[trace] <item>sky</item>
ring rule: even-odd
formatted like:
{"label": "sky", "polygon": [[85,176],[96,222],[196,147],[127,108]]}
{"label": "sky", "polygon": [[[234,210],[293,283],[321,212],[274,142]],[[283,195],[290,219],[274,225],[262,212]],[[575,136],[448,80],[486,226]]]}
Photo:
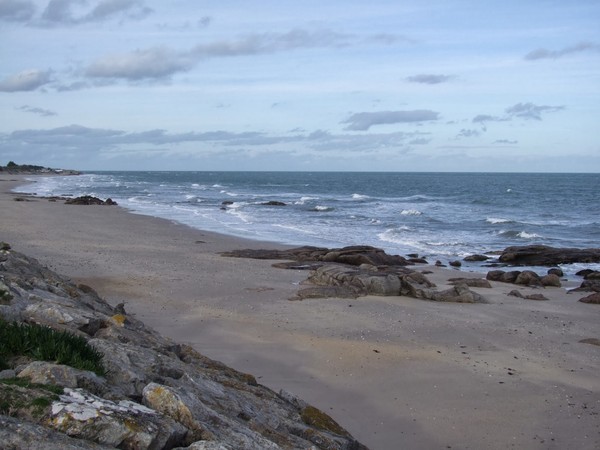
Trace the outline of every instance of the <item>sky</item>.
{"label": "sky", "polygon": [[80,0],[0,0],[0,166],[13,162],[83,170],[237,170],[354,171],[600,172],[600,2],[596,0],[508,0],[304,1]]}

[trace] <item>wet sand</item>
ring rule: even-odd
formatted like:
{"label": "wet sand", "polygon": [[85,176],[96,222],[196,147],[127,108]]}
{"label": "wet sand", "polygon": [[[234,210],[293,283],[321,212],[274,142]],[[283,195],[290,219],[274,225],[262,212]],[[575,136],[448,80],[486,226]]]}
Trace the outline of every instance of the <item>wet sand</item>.
{"label": "wet sand", "polygon": [[[593,449],[600,448],[600,346],[578,342],[587,338],[600,338],[600,306],[577,302],[586,293],[569,293],[563,288],[517,288],[525,294],[543,293],[550,301],[531,301],[505,295],[517,287],[495,282],[492,289],[473,289],[488,298],[489,304],[446,304],[401,297],[366,297],[355,299],[317,299],[289,302],[307,272],[272,268],[272,262],[220,257],[219,252],[245,248],[282,248],[279,244],[253,241],[197,230],[165,220],[133,214],[119,207],[70,205],[17,195],[9,191],[23,182],[23,177],[1,174],[0,179],[0,240],[77,282],[91,285],[112,305],[123,302],[127,311],[172,339],[192,344],[200,352],[242,371],[254,374],[263,385],[292,392],[327,412],[371,449],[507,449]],[[442,290],[451,276],[479,277],[483,275],[419,265]]]}

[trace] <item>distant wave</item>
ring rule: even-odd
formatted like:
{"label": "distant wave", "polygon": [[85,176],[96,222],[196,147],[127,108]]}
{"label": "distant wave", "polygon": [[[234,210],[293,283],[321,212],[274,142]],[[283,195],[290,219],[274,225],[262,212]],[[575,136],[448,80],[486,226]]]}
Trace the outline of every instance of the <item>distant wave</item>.
{"label": "distant wave", "polygon": [[365,200],[371,198],[367,195],[359,194],[358,193],[354,193],[353,195],[352,193],[352,199],[357,200]]}
{"label": "distant wave", "polygon": [[531,239],[540,238],[543,237],[535,233],[530,233],[523,231],[507,230],[503,230],[498,233],[498,235],[499,235],[506,238],[510,238]]}
{"label": "distant wave", "polygon": [[334,209],[335,208],[326,206],[318,205],[317,205],[311,210],[315,211],[324,212],[329,211],[333,211]]}
{"label": "distant wave", "polygon": [[486,222],[492,224],[515,223],[514,222],[514,221],[510,219],[499,218],[491,217],[490,217],[485,219]]}
{"label": "distant wave", "polygon": [[402,210],[400,214],[403,215],[414,215],[416,216],[424,214],[421,211],[413,209],[409,209],[407,210]]}

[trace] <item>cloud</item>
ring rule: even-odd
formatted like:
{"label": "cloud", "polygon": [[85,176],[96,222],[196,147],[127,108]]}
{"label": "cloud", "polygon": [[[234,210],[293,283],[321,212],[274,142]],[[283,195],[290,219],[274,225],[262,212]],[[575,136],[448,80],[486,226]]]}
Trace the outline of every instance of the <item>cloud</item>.
{"label": "cloud", "polygon": [[439,120],[439,113],[431,110],[410,110],[408,111],[391,111],[369,112],[364,112],[353,114],[349,118],[342,122],[349,125],[345,128],[348,130],[362,131],[367,130],[372,126],[386,124],[409,123]]}
{"label": "cloud", "polygon": [[555,112],[566,109],[564,106],[557,106],[537,105],[527,102],[529,103],[519,103],[512,106],[506,109],[505,111],[509,116],[514,117],[518,117],[528,119],[541,120],[542,113]]}
{"label": "cloud", "polygon": [[0,20],[20,22],[28,20],[32,18],[35,12],[35,6],[32,1],[18,0],[0,0]]}
{"label": "cloud", "polygon": [[494,140],[494,144],[501,144],[510,145],[514,145],[518,144],[518,141],[516,140],[500,139],[495,141]]}
{"label": "cloud", "polygon": [[416,83],[426,84],[430,84],[430,85],[443,83],[449,81],[455,77],[450,75],[434,74],[417,74],[419,75],[410,76],[405,79],[406,81]]}
{"label": "cloud", "polygon": [[176,73],[190,70],[194,63],[183,55],[164,47],[156,47],[143,50],[137,50],[129,54],[109,56],[99,60],[87,67],[85,73],[88,77],[105,78],[123,78],[132,81],[147,79],[168,77]]}
{"label": "cloud", "polygon": [[[193,155],[218,151],[229,154],[238,150],[251,151],[255,154],[281,151],[281,144],[289,144],[292,152],[296,151],[300,153],[313,152],[317,154],[324,152],[332,153],[367,152],[406,152],[410,150],[410,145],[426,144],[429,133],[417,131],[412,132],[345,134],[333,134],[324,130],[277,135],[270,135],[259,132],[245,132],[237,133],[220,130],[201,132],[169,133],[161,129],[155,129],[138,132],[128,132],[116,129],[92,128],[75,124],[51,129],[26,129],[4,134],[0,133],[0,153],[10,154],[15,149],[19,149],[19,155],[33,159],[47,155],[68,155],[79,158],[83,155],[98,158],[108,155],[137,154],[163,154],[167,156],[175,153]],[[195,143],[205,144],[200,146]]]}
{"label": "cloud", "polygon": [[490,115],[481,114],[476,116],[472,119],[473,124],[474,123],[480,123],[484,124],[488,122],[499,121],[506,121],[510,120],[509,118],[505,117],[494,116]]}
{"label": "cloud", "polygon": [[144,17],[151,13],[152,9],[145,6],[143,0],[100,0],[93,8],[84,9],[88,2],[84,0],[51,0],[43,12],[41,18],[41,23],[48,26],[65,25],[77,25],[86,23],[103,21],[118,17],[133,19],[139,19]]}
{"label": "cloud", "polygon": [[107,56],[91,63],[84,72],[90,77],[123,79],[131,81],[166,78],[180,72],[188,71],[200,61],[216,58],[221,58],[267,54],[303,49],[333,47],[345,47],[357,42],[355,36],[336,32],[329,30],[314,30],[294,29],[284,33],[261,33],[249,34],[230,40],[223,40],[197,45],[187,50],[178,50],[166,47],[156,47],[145,49],[139,49],[129,53]]}
{"label": "cloud", "polygon": [[50,71],[44,71],[36,69],[30,69],[18,73],[8,77],[0,81],[0,92],[32,91],[50,82]]}
{"label": "cloud", "polygon": [[461,129],[457,136],[457,138],[467,137],[466,138],[472,137],[476,137],[480,136],[481,132],[479,130],[469,129]]}
{"label": "cloud", "polygon": [[15,109],[30,113],[37,114],[44,117],[55,116],[57,115],[57,113],[53,111],[46,109],[36,107],[32,107],[28,105],[24,105]]}
{"label": "cloud", "polygon": [[586,51],[593,51],[600,52],[600,45],[590,42],[581,42],[574,45],[558,50],[548,50],[543,48],[537,49],[525,55],[524,59],[532,61],[543,59],[557,59],[569,55]]}

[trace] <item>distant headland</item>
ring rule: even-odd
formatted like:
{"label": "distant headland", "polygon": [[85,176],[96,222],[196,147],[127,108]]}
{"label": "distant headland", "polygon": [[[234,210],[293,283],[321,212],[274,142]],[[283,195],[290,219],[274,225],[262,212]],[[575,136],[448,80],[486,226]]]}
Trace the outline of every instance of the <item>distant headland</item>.
{"label": "distant headland", "polygon": [[11,160],[6,166],[0,166],[0,173],[19,174],[49,174],[72,175],[78,175],[81,173],[75,170],[65,169],[58,169],[45,167],[36,165],[24,164],[17,164]]}

